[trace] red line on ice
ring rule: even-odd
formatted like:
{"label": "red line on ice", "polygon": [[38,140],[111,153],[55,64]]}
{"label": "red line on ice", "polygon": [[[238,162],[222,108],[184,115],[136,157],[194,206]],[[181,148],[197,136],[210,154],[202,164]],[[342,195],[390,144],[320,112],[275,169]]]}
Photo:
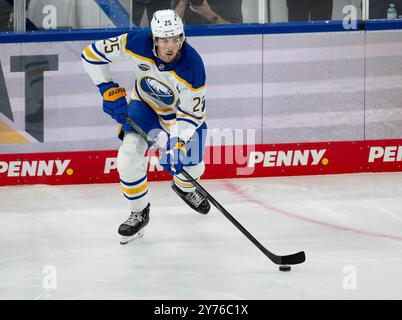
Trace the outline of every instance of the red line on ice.
{"label": "red line on ice", "polygon": [[347,231],[368,236],[383,238],[385,238],[393,240],[402,241],[402,237],[398,236],[389,235],[375,232],[356,229],[348,227],[345,227],[322,221],[306,217],[293,213],[287,211],[282,209],[271,206],[258,199],[256,199],[233,183],[229,181],[223,181],[223,183],[227,189],[235,193],[240,196],[244,199],[261,207],[267,210],[272,211],[300,220],[307,222],[316,224],[330,228],[343,231]]}

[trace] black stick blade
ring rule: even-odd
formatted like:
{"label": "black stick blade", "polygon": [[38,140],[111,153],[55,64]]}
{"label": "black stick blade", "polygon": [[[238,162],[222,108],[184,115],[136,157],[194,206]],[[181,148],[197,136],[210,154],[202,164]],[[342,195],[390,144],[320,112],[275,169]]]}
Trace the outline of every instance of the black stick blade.
{"label": "black stick blade", "polygon": [[305,260],[305,252],[303,251],[289,255],[283,256],[277,256],[272,259],[271,259],[275,264],[282,265],[291,265],[300,264],[304,262]]}

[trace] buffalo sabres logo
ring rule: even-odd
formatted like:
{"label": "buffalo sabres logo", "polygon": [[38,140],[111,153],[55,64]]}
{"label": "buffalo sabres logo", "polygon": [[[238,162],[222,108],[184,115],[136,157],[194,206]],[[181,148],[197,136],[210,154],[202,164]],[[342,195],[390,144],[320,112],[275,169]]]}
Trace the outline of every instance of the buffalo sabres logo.
{"label": "buffalo sabres logo", "polygon": [[155,79],[150,77],[144,77],[140,82],[141,89],[151,97],[160,101],[167,105],[172,105],[175,99],[173,91],[166,85]]}

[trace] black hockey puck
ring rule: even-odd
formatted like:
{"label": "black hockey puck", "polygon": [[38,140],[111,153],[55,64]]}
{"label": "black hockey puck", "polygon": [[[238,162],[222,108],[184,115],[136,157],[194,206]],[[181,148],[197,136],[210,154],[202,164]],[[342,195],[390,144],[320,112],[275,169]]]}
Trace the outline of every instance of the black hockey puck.
{"label": "black hockey puck", "polygon": [[291,270],[291,266],[289,265],[281,265],[280,267],[279,265],[279,270],[285,272],[287,272]]}

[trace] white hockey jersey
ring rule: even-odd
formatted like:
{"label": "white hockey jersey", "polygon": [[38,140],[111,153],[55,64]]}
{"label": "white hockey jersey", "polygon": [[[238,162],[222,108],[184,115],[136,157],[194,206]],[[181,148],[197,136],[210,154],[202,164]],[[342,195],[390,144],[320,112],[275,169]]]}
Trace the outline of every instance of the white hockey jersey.
{"label": "white hockey jersey", "polygon": [[132,60],[135,64],[135,85],[131,94],[131,99],[139,100],[144,102],[157,113],[161,127],[171,135],[180,137],[183,141],[187,142],[198,127],[202,125],[205,120],[205,98],[206,90],[205,83],[206,79],[204,65],[202,59],[195,49],[185,42],[181,50],[181,56],[177,61],[169,64],[165,63],[153,54],[153,41],[149,32],[143,32],[123,34],[117,37],[95,42],[84,49],[81,56],[84,68],[96,85],[107,82],[113,81],[108,63],[125,60]]}

